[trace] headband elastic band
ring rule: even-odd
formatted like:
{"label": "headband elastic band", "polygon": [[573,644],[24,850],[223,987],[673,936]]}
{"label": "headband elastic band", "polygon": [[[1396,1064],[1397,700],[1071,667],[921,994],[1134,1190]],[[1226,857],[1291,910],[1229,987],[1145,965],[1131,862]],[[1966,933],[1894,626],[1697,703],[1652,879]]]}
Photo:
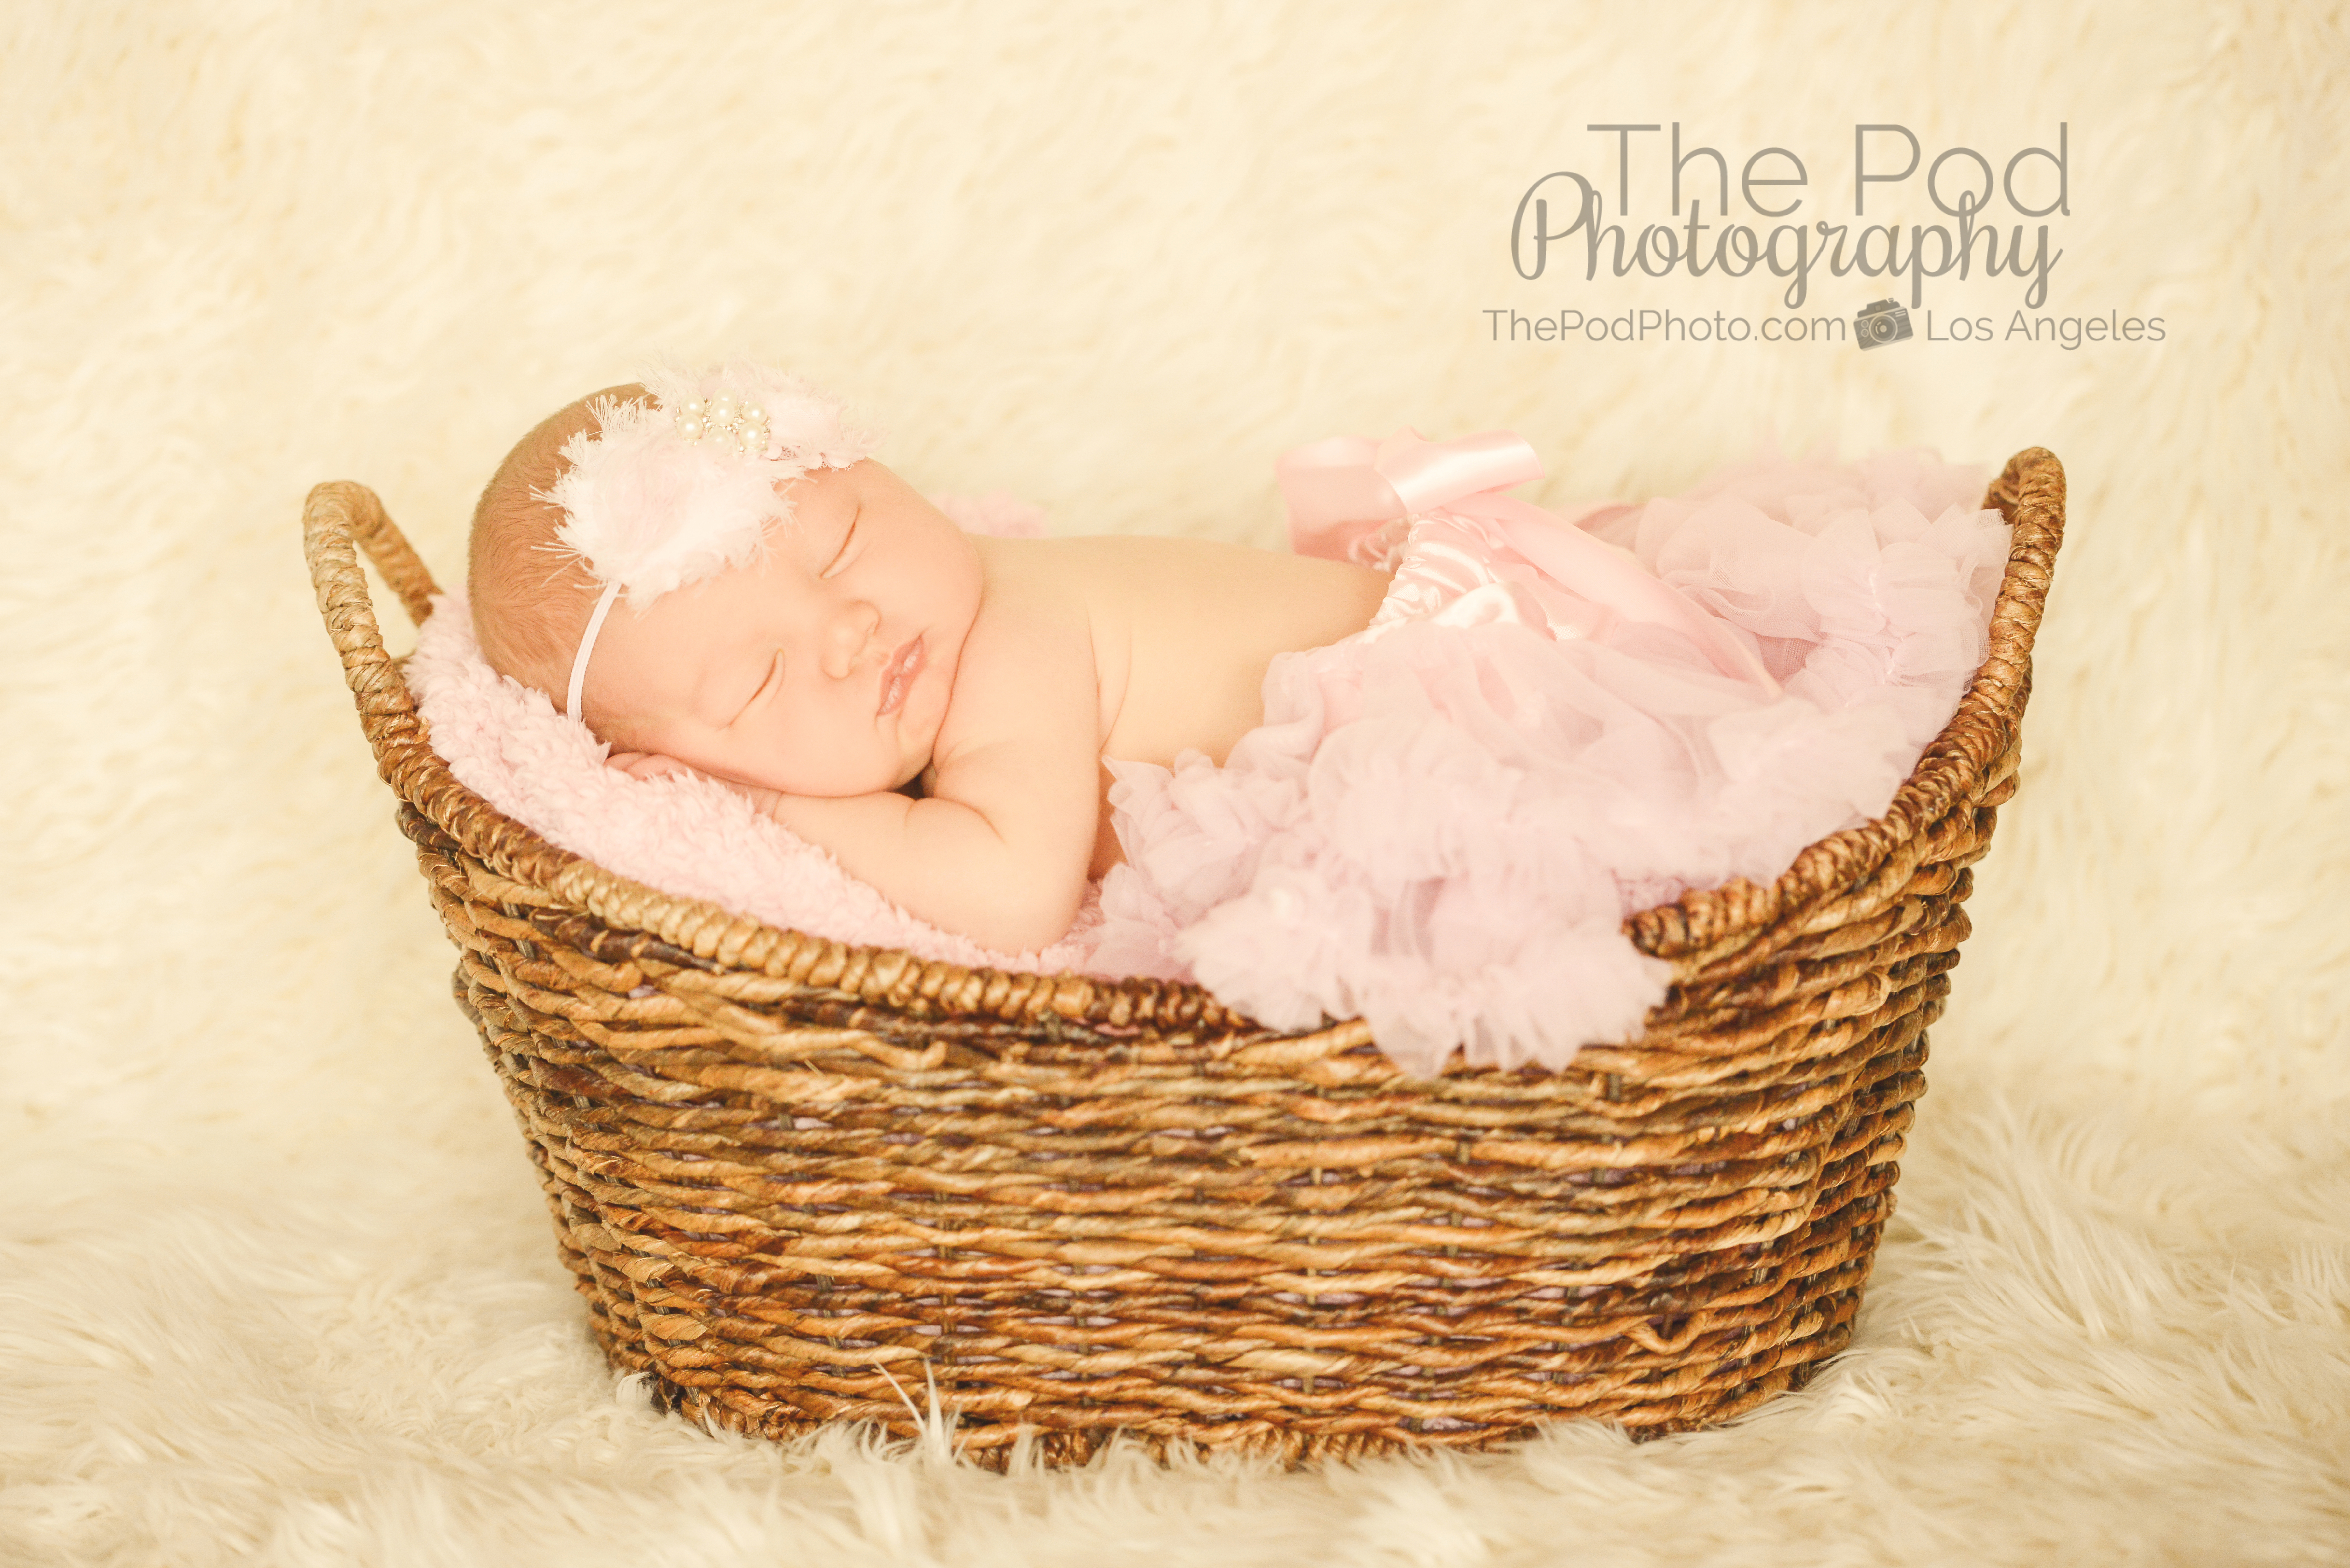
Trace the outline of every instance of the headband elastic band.
{"label": "headband elastic band", "polygon": [[585,679],[594,645],[602,626],[622,586],[617,580],[606,584],[584,632],[571,669],[565,706],[566,717],[578,722]]}

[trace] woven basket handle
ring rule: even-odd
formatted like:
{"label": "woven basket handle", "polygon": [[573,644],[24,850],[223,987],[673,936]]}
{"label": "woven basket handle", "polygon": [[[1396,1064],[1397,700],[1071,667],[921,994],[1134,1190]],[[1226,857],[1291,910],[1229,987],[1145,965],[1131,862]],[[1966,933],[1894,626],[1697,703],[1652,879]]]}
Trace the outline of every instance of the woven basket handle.
{"label": "woven basket handle", "polygon": [[363,547],[399,597],[411,620],[420,626],[432,614],[431,597],[438,591],[428,569],[390,518],[373,491],[353,482],[330,482],[316,486],[307,499],[303,519],[305,553],[319,607],[384,777],[392,782],[400,762],[422,750],[422,728],[400,670],[386,650],[355,546]]}
{"label": "woven basket handle", "polygon": [[[432,612],[431,597],[440,592],[429,570],[384,509],[379,497],[369,487],[348,481],[321,483],[310,493],[305,511],[305,547],[314,583],[325,603],[327,573],[324,561],[337,558],[347,566],[354,566],[352,543],[363,550],[400,600],[411,622],[420,627]],[[368,602],[363,581],[359,591],[362,606]]]}

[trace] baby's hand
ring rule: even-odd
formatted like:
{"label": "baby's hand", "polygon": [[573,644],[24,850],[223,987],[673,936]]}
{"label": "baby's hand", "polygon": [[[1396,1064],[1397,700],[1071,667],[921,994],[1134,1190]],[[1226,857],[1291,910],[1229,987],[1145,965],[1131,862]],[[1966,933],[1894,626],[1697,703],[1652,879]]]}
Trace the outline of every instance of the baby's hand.
{"label": "baby's hand", "polygon": [[693,775],[693,771],[684,763],[666,755],[629,751],[614,751],[606,759],[607,764],[637,778],[647,779],[671,774]]}
{"label": "baby's hand", "polygon": [[[648,780],[665,776],[706,777],[681,762],[666,754],[618,751],[609,753],[606,763],[636,778]],[[779,792],[718,778],[717,782],[744,796],[763,814],[775,815],[776,804],[783,798]]]}

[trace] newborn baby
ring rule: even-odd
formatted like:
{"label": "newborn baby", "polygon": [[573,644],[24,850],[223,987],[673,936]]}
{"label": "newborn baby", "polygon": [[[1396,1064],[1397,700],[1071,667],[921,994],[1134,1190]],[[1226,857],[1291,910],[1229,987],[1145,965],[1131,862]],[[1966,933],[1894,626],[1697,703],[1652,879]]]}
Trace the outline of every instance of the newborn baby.
{"label": "newborn baby", "polygon": [[1332,644],[1363,628],[1381,602],[1389,577],[1367,566],[1205,541],[1137,537],[1024,539],[970,536],[879,462],[833,400],[779,372],[739,365],[711,372],[667,372],[572,403],[524,437],[484,491],[471,535],[471,601],[482,651],[496,670],[548,695],[614,748],[610,762],[640,777],[685,768],[727,783],[915,916],[1006,952],[1044,947],[1068,929],[1088,882],[1122,858],[1108,820],[1107,760],[1170,765],[1189,751],[1220,761],[1261,720],[1263,680],[1275,655]]}
{"label": "newborn baby", "polygon": [[[474,523],[470,628],[491,668],[559,703],[639,779],[683,770],[721,783],[931,929],[1008,964],[1064,937],[1097,875],[1100,920],[1052,961],[1107,975],[1193,980],[1272,1028],[1362,1016],[1382,1049],[1414,1072],[1438,1072],[1457,1045],[1477,1064],[1563,1066],[1586,1040],[1630,1038],[1672,978],[1623,934],[1627,913],[1735,877],[1767,884],[1819,836],[1881,814],[1975,673],[2008,551],[2007,525],[1980,504],[1981,475],[1909,452],[1850,466],[1773,457],[1721,472],[1683,496],[1561,518],[1506,493],[1542,475],[1540,458],[1517,436],[1338,438],[1295,450],[1276,463],[1298,555],[1172,539],[972,537],[876,462],[835,400],[763,366],[659,373],[574,404],[524,438],[485,491]],[[525,718],[511,754],[459,704],[434,719],[436,742],[475,750],[483,781],[571,765],[639,800],[605,820],[564,805],[572,848],[651,867],[672,810],[705,821],[706,785],[623,784],[567,725],[551,747]],[[466,685],[458,638],[422,667]],[[837,937],[816,908],[762,916]]]}

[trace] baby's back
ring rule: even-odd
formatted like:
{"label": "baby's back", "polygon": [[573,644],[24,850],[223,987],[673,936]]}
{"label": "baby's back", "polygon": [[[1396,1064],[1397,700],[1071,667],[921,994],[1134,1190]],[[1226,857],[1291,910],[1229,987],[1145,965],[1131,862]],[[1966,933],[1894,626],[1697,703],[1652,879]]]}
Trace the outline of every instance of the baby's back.
{"label": "baby's back", "polygon": [[1262,721],[1262,686],[1268,663],[1279,653],[1327,646],[1363,628],[1381,602],[1389,578],[1366,567],[1212,541],[1150,537],[1099,536],[1030,542],[1037,568],[1061,577],[1089,608],[1102,700],[1103,755],[1120,760],[1169,764],[1182,750],[1196,749],[1222,763],[1235,742]]}

